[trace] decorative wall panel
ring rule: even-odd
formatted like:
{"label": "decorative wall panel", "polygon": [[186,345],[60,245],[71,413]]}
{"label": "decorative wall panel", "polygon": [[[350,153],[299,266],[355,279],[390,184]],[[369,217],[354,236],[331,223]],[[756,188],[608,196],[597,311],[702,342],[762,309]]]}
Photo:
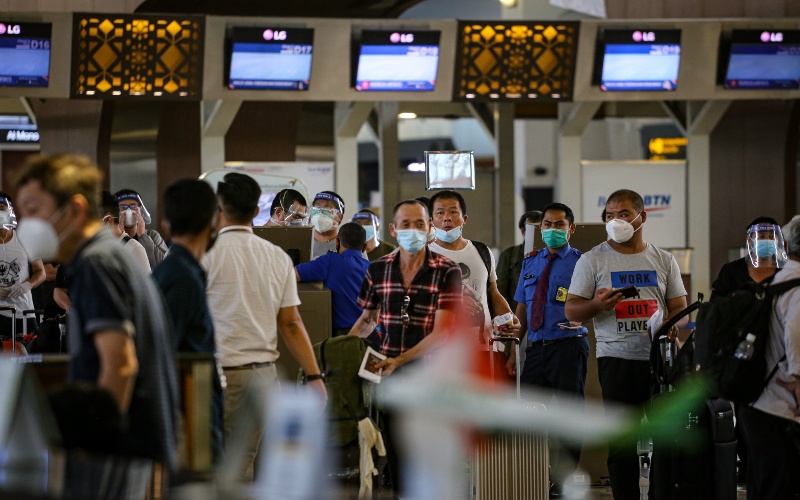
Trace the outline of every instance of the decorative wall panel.
{"label": "decorative wall panel", "polygon": [[579,26],[579,22],[479,22],[463,21],[459,23],[454,88],[454,99],[459,101],[472,100],[515,100],[568,101],[572,100]]}
{"label": "decorative wall panel", "polygon": [[144,96],[162,98],[200,99],[202,90],[204,18],[200,16],[171,16],[74,14],[73,45],[72,97],[121,98]]}

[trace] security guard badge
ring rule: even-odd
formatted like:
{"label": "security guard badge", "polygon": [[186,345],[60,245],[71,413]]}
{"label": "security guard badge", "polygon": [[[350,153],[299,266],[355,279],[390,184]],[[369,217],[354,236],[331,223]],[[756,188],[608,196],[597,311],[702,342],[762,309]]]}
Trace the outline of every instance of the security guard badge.
{"label": "security guard badge", "polygon": [[568,289],[563,287],[558,287],[556,294],[555,300],[559,302],[566,302],[567,297],[568,293]]}

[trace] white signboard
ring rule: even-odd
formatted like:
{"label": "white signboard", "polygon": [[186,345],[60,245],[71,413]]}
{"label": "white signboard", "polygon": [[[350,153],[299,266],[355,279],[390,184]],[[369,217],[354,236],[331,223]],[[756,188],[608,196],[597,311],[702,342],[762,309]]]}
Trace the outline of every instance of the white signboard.
{"label": "white signboard", "polygon": [[583,212],[581,216],[581,222],[599,222],[609,194],[619,189],[630,189],[642,195],[647,218],[643,228],[645,241],[662,248],[686,248],[687,210],[686,161],[581,161],[581,175]]}

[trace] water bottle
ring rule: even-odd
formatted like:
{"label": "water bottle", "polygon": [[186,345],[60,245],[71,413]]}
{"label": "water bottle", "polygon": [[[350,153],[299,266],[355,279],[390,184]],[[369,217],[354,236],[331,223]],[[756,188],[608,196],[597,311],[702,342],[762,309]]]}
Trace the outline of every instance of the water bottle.
{"label": "water bottle", "polygon": [[745,338],[738,346],[734,354],[735,358],[743,360],[750,360],[754,353],[754,344],[756,337],[753,333],[748,333]]}

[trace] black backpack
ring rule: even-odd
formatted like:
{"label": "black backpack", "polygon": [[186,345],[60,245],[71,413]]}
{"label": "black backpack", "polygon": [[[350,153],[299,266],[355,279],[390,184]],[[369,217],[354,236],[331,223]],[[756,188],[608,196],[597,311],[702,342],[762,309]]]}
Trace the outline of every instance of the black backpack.
{"label": "black backpack", "polygon": [[[492,273],[491,256],[491,250],[484,243],[475,240],[471,240],[474,246],[478,252],[487,270],[489,277]],[[487,302],[490,315],[493,319],[494,315],[493,305],[489,291],[490,289],[490,284],[487,279],[487,287],[486,292]]]}
{"label": "black backpack", "polygon": [[[704,304],[700,307],[696,323],[695,340],[695,367],[710,378],[715,395],[736,403],[747,404],[755,402],[779,367],[767,367],[766,350],[769,337],[769,326],[775,297],[799,285],[800,279],[794,279],[773,285],[753,284],[715,302]],[[745,360],[734,357],[735,350],[749,332],[755,335],[754,352],[750,359]]]}

